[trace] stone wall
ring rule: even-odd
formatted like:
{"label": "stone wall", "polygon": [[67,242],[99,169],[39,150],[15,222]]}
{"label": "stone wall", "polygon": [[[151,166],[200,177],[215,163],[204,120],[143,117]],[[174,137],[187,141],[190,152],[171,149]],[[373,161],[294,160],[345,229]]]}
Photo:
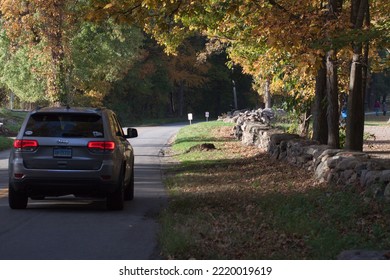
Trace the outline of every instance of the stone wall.
{"label": "stone wall", "polygon": [[[235,123],[234,132],[236,136],[243,144],[255,146],[268,152],[273,159],[284,160],[294,165],[311,171],[318,180],[343,186],[348,185],[358,186],[364,188],[368,194],[378,198],[384,198],[390,201],[390,161],[385,159],[370,158],[368,154],[360,152],[355,152],[338,149],[331,149],[325,145],[321,145],[317,142],[303,138],[295,134],[289,134],[274,128],[268,123],[256,120],[251,116],[251,112],[239,112],[233,116],[227,116],[222,120]],[[256,115],[260,114],[256,111]]]}

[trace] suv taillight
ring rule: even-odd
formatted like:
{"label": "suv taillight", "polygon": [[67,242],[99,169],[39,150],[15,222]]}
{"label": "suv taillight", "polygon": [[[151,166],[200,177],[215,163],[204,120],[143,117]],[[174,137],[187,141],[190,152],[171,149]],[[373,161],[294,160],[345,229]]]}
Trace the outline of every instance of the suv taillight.
{"label": "suv taillight", "polygon": [[26,151],[30,152],[35,151],[38,147],[39,145],[37,140],[24,140],[26,139],[20,140],[16,139],[15,141],[14,139],[13,147],[17,150],[22,151]]}
{"label": "suv taillight", "polygon": [[88,145],[88,149],[89,149],[92,151],[113,151],[115,148],[115,142],[109,141],[89,141],[87,147]]}

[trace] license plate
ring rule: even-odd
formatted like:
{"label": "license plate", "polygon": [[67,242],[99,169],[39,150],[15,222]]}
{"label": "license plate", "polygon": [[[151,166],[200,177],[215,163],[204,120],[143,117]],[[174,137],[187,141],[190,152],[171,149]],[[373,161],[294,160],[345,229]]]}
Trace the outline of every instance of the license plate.
{"label": "license plate", "polygon": [[72,149],[70,148],[54,148],[53,151],[53,157],[58,158],[71,158],[72,156]]}

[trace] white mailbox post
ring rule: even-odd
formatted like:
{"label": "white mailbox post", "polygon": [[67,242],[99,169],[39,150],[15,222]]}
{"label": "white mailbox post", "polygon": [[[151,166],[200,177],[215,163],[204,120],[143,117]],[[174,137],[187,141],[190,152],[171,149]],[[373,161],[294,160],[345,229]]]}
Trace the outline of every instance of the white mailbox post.
{"label": "white mailbox post", "polygon": [[190,126],[192,124],[193,116],[193,114],[191,113],[188,114],[188,119],[190,123]]}
{"label": "white mailbox post", "polygon": [[209,114],[209,112],[205,112],[206,122],[208,122]]}

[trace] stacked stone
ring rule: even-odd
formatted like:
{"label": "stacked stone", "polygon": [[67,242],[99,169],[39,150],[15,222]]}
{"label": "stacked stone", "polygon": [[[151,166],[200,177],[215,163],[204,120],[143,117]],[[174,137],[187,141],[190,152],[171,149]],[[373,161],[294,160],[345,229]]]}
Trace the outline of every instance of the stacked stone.
{"label": "stacked stone", "polygon": [[260,109],[255,111],[236,112],[236,113],[224,120],[236,123],[234,130],[235,135],[243,144],[248,145],[255,146],[269,153],[272,159],[279,160],[285,160],[291,164],[310,170],[318,180],[343,186],[347,185],[360,186],[366,189],[368,194],[376,198],[380,197],[390,201],[390,160],[378,159],[371,158],[367,153],[349,151],[338,149],[331,149],[325,145],[321,145],[317,142],[303,138],[298,135],[285,133],[278,129],[273,128],[270,124],[263,120],[264,116],[263,110]]}

